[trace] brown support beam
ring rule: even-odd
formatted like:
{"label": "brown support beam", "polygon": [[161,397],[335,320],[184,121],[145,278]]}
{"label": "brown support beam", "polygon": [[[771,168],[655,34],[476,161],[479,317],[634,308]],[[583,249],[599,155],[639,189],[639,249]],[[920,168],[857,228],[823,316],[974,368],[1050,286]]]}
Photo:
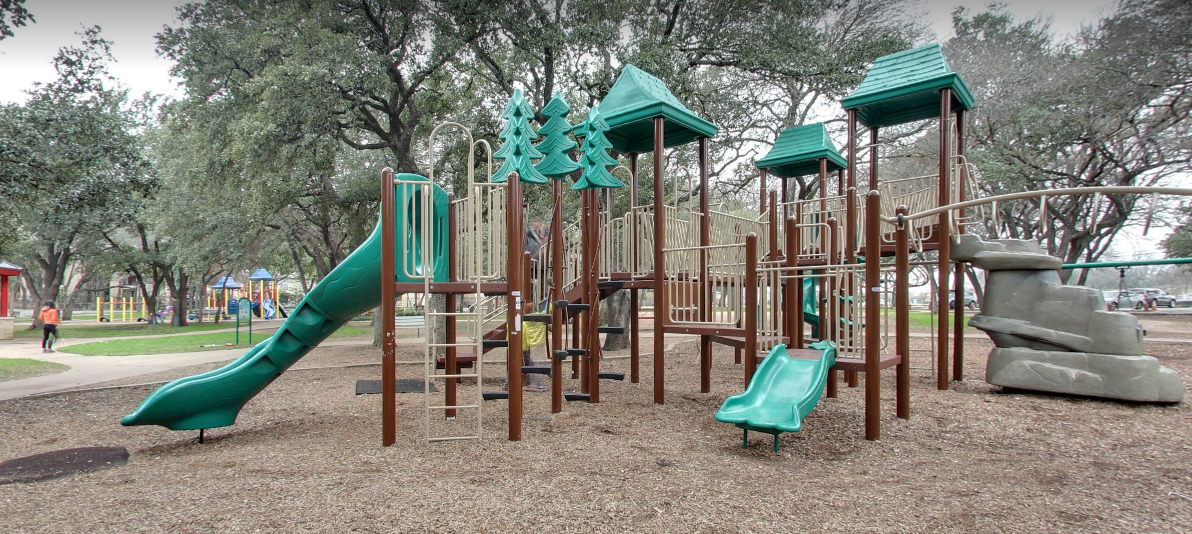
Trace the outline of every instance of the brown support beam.
{"label": "brown support beam", "polygon": [[[953,353],[953,380],[963,381],[965,310],[964,302],[965,288],[965,273],[966,264],[959,262],[955,264],[955,302],[959,303],[955,306]],[[957,156],[966,156],[965,146],[966,142],[965,113],[964,109],[957,109],[956,113],[957,137],[956,143],[957,149]],[[958,161],[962,164],[958,166],[959,175],[954,177],[957,181],[957,197],[954,202],[962,202],[966,200],[967,162],[963,157]],[[963,223],[958,223],[957,234],[963,234],[965,229]]]}
{"label": "brown support beam", "polygon": [[665,359],[664,351],[665,347],[663,327],[667,310],[667,304],[664,286],[665,282],[665,270],[663,252],[665,246],[664,187],[663,167],[664,157],[664,117],[655,117],[654,122],[654,251],[654,330],[653,334],[654,348],[653,360],[654,366],[654,403],[665,404],[665,379],[664,375]]}
{"label": "brown support beam", "polygon": [[562,177],[552,179],[553,209],[550,232],[552,291],[551,301],[553,310],[551,328],[552,332],[551,347],[549,354],[551,365],[551,413],[560,413],[562,409],[562,361],[555,356],[556,351],[564,350],[563,338],[564,330],[563,321],[565,310],[558,308],[556,303],[563,299],[563,281],[562,206]]}
{"label": "brown support beam", "polygon": [[[857,213],[857,157],[856,139],[858,120],[855,110],[849,110],[847,117],[847,150],[848,156],[847,175],[845,188],[846,202],[846,211],[849,215],[845,222],[845,259],[848,264],[856,264],[858,239],[857,217],[851,215]],[[858,374],[854,371],[845,371],[845,376],[849,387],[857,387],[859,383]],[[857,294],[852,279],[846,281],[847,287],[841,288],[843,292],[855,298]],[[845,321],[852,321],[852,327],[845,323],[846,327],[851,329],[857,322],[857,317],[847,317]]]}
{"label": "brown support beam", "polygon": [[[786,305],[785,310],[786,323],[785,334],[794,348],[799,349],[804,348],[804,333],[803,329],[804,313],[802,302],[804,297],[802,278],[788,278],[785,282],[785,293],[783,299]],[[787,276],[792,275],[796,272],[793,268],[797,266],[798,251],[801,247],[801,237],[796,224],[801,214],[800,206],[796,205],[794,217],[785,219],[786,256]]]}
{"label": "brown support beam", "polygon": [[[521,305],[523,301],[522,291],[524,284],[522,280],[523,270],[521,266],[524,250],[522,187],[518,173],[510,173],[508,185],[509,189],[507,211],[508,247],[507,266],[508,287],[507,300],[507,327],[508,337],[507,358],[508,396],[508,440],[518,442],[521,438],[523,403],[522,375],[521,371],[522,361],[521,347],[523,338]],[[532,299],[532,296],[526,295],[525,299]]]}
{"label": "brown support beam", "polygon": [[[590,287],[596,284],[591,277],[591,264],[592,248],[590,228],[591,195],[589,190],[584,190],[580,192],[581,198],[581,216],[579,227],[581,238],[581,255],[579,279],[580,295],[580,303],[590,305],[588,310],[579,312],[576,319],[578,331],[582,333],[582,343],[578,347],[590,350],[592,332],[589,327],[592,303],[590,293]],[[580,393],[590,394],[590,381],[589,362],[590,352],[574,358],[579,362]]]}
{"label": "brown support beam", "polygon": [[747,389],[756,369],[758,349],[757,340],[758,291],[757,270],[757,234],[751,233],[746,236],[745,251],[746,258],[745,287],[745,326],[744,371],[744,385]]}
{"label": "brown support beam", "polygon": [[[700,223],[700,247],[706,247],[710,245],[710,210],[708,160],[708,137],[699,137],[698,142],[698,158],[700,177],[700,211],[702,215]],[[699,259],[700,307],[700,320],[707,322],[712,319],[711,284],[708,277],[708,254],[707,250],[701,250]],[[700,335],[700,392],[705,393],[710,393],[710,378],[712,363],[712,344],[711,337],[706,335]]]}
{"label": "brown support beam", "polygon": [[778,229],[782,221],[778,216],[777,209],[777,192],[771,191],[769,195],[770,200],[769,209],[769,222],[768,237],[769,251],[766,258],[770,261],[774,261],[778,259],[779,255]]}
{"label": "brown support beam", "polygon": [[759,214],[765,214],[767,207],[766,203],[767,197],[767,176],[768,174],[766,169],[760,169],[759,188],[759,194],[760,198],[759,205]]}
{"label": "brown support beam", "polygon": [[395,253],[396,231],[395,224],[394,171],[387,167],[381,172],[381,215],[382,237],[381,266],[381,292],[382,350],[382,394],[383,414],[382,418],[383,446],[391,446],[396,442],[395,331]]}
{"label": "brown support beam", "polygon": [[[629,158],[629,167],[631,176],[630,187],[630,206],[631,250],[632,256],[631,273],[637,271],[639,264],[639,234],[637,214],[634,209],[638,206],[639,201],[638,184],[638,153],[630,153]],[[640,352],[639,325],[639,290],[635,288],[629,289],[631,314],[630,319],[630,379],[631,383],[639,383]]]}
{"label": "brown support beam", "polygon": [[[821,338],[836,342],[836,311],[838,302],[837,293],[837,281],[831,277],[827,281],[827,290],[824,294],[823,305],[821,310],[820,323],[820,332]],[[832,272],[831,266],[839,264],[838,252],[839,247],[838,238],[838,225],[835,217],[829,217],[827,222],[829,238],[829,248],[827,272]],[[837,397],[838,375],[836,368],[829,369],[825,395],[831,399]]]}
{"label": "brown support beam", "polygon": [[875,189],[871,189],[866,196],[866,233],[865,246],[866,254],[864,298],[865,306],[865,427],[865,436],[867,440],[876,440],[880,438],[880,386],[881,332],[879,326],[881,319],[880,297],[881,293],[880,252],[881,231],[880,226],[880,193]]}
{"label": "brown support beam", "polygon": [[[909,323],[910,302],[909,295],[909,240],[907,224],[899,222],[895,234],[896,247],[895,266],[895,283],[896,351],[900,358],[899,363],[896,368],[896,412],[898,418],[909,419],[910,411],[910,346]],[[905,217],[909,211],[906,206],[899,206],[896,213],[899,218]]]}
{"label": "brown support beam", "polygon": [[600,360],[600,337],[598,332],[599,320],[599,306],[600,302],[598,284],[600,269],[598,249],[600,208],[599,203],[599,193],[597,189],[590,189],[586,191],[589,197],[586,230],[590,244],[588,262],[589,270],[584,277],[588,280],[588,299],[591,305],[587,313],[587,326],[588,332],[586,338],[588,342],[586,358],[588,378],[589,402],[594,403],[600,402],[600,382],[598,377]]}
{"label": "brown support beam", "polygon": [[[449,375],[458,374],[457,348],[449,345],[456,343],[457,339],[457,318],[453,315],[457,310],[456,294],[448,293],[445,297],[445,310],[447,314],[444,319],[444,342],[450,346],[445,348],[445,373]],[[449,280],[453,282],[458,281],[458,262],[456,240],[458,234],[458,224],[454,201],[454,194],[448,194],[448,260]],[[452,406],[457,405],[458,378],[447,378],[445,386],[445,405]],[[457,414],[455,409],[449,409],[445,411],[445,418],[455,418]]]}
{"label": "brown support beam", "polygon": [[[938,218],[938,269],[937,267],[939,295],[936,302],[939,321],[937,325],[937,390],[948,390],[949,344],[949,314],[947,293],[951,268],[950,261],[950,221],[947,213],[941,213]],[[950,141],[950,130],[948,123],[951,113],[951,88],[946,88],[940,91],[939,146],[939,185],[938,206],[944,206],[950,203],[949,149]]]}

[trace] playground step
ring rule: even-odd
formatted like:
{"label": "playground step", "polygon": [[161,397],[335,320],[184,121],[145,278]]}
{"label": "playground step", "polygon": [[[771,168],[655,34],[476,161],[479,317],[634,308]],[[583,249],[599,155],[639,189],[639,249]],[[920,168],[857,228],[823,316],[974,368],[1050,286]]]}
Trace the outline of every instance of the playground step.
{"label": "playground step", "polygon": [[599,379],[603,379],[623,381],[625,376],[624,373],[618,372],[598,372],[597,375]]}
{"label": "playground step", "polygon": [[487,391],[482,393],[483,400],[495,400],[508,399],[509,394],[505,391]]}
{"label": "playground step", "polygon": [[551,375],[551,367],[547,365],[535,365],[533,366],[522,366],[521,369],[523,374],[538,374]]}
{"label": "playground step", "polygon": [[549,323],[551,322],[551,314],[527,314],[523,316],[524,321],[528,322]]}
{"label": "playground step", "polygon": [[600,281],[597,283],[597,287],[603,289],[622,289],[624,286],[624,281],[618,280],[607,280],[605,281]]}
{"label": "playground step", "polygon": [[590,304],[582,303],[578,303],[574,304],[568,304],[566,309],[569,314],[573,314],[577,312],[587,311],[591,308]]}
{"label": "playground step", "polygon": [[482,342],[485,349],[505,347],[508,347],[508,340],[502,339],[484,339]]}
{"label": "playground step", "polygon": [[587,355],[587,349],[579,348],[569,348],[565,350],[567,351],[568,355],[577,356]]}
{"label": "playground step", "polygon": [[[476,359],[474,353],[457,353],[456,360],[458,368],[470,368],[474,366]],[[436,357],[436,369],[446,369],[446,356],[441,354]]]}
{"label": "playground step", "polygon": [[566,401],[590,401],[590,394],[572,393],[565,393],[564,396]]}
{"label": "playground step", "polygon": [[558,350],[554,352],[554,357],[561,361],[566,360],[569,355],[568,351],[564,350]]}
{"label": "playground step", "polygon": [[619,326],[599,326],[598,329],[598,333],[613,334],[624,334],[625,330],[625,327]]}

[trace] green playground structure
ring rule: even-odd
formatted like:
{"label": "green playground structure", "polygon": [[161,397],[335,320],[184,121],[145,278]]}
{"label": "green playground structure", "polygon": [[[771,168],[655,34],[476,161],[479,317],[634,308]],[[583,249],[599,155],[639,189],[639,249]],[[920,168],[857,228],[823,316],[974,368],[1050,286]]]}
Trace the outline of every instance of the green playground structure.
{"label": "green playground structure", "polygon": [[[307,353],[352,318],[378,306],[381,301],[381,226],[379,223],[369,238],[308,293],[273,336],[256,345],[240,358],[216,370],[175,380],[162,386],[144,400],[138,409],[121,420],[122,425],[160,425],[175,430],[205,429],[232,425],[243,406]],[[440,236],[447,236],[447,194],[435,185],[433,197],[435,255],[445,254],[445,247],[438,243]],[[398,198],[395,209],[397,220],[418,218],[421,200],[407,188],[398,187]],[[409,255],[413,265],[424,264],[416,257],[422,248],[419,234],[397,236],[396,250],[399,257]],[[446,281],[448,262],[435,260],[434,281]],[[398,179],[425,181],[420,175],[403,174]],[[403,276],[399,268],[397,276],[400,281],[416,281]]]}
{"label": "green playground structure", "polygon": [[785,344],[775,346],[760,365],[745,391],[738,395],[728,397],[715,415],[717,421],[735,424],[744,431],[743,448],[748,448],[748,431],[753,430],[774,435],[774,451],[778,451],[778,436],[784,432],[795,432],[800,430],[802,421],[818,403],[825,388],[829,370],[835,363],[836,348],[827,341],[812,343],[810,347],[821,351],[820,359],[804,359],[789,357]]}

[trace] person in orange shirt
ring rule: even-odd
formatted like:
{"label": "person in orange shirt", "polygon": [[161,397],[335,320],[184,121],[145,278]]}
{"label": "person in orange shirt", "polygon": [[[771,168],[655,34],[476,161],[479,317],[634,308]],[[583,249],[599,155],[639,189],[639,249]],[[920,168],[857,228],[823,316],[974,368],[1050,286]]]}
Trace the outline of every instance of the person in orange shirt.
{"label": "person in orange shirt", "polygon": [[39,319],[43,324],[43,338],[42,345],[43,353],[51,353],[55,352],[52,348],[53,343],[58,337],[57,327],[60,323],[59,315],[59,311],[54,305],[53,300],[47,300],[40,312]]}

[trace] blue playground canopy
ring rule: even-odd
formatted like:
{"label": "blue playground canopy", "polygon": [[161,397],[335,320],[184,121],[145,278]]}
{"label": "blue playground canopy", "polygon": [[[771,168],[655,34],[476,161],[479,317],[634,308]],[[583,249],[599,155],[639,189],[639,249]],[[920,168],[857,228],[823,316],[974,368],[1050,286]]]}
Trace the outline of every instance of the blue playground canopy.
{"label": "blue playground canopy", "polygon": [[239,284],[230,276],[221,277],[217,282],[210,286],[211,289],[240,289],[244,287]]}
{"label": "blue playground canopy", "polygon": [[259,268],[250,275],[249,278],[250,281],[272,281],[276,280],[267,270],[263,268]]}

